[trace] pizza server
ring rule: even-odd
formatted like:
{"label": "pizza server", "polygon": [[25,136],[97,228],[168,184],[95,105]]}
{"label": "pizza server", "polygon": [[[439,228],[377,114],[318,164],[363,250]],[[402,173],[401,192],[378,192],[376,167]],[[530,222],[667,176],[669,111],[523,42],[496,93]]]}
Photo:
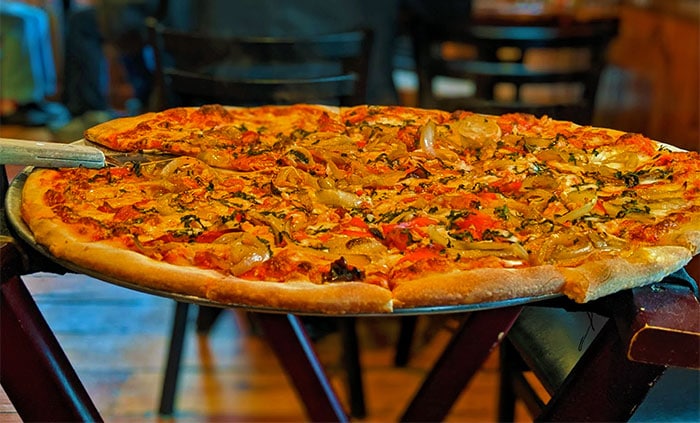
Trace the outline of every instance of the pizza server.
{"label": "pizza server", "polygon": [[75,167],[100,168],[106,165],[105,153],[94,147],[84,145],[34,141],[0,138],[0,164],[11,164],[53,168],[62,167]]}
{"label": "pizza server", "polygon": [[140,163],[152,162],[171,159],[170,155],[134,152],[122,153],[123,152],[104,151],[99,148],[86,144],[86,140],[68,144],[0,138],[0,164],[9,164],[53,168],[85,167],[90,168],[100,168],[110,165],[119,165],[127,162]]}

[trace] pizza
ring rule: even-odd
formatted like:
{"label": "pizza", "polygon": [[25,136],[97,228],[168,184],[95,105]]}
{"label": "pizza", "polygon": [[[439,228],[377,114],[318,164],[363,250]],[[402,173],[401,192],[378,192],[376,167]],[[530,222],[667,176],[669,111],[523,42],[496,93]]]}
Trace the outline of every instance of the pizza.
{"label": "pizza", "polygon": [[110,121],[86,130],[85,139],[114,151],[154,153],[155,159],[95,169],[34,169],[23,183],[21,215],[35,239],[54,256],[103,275],[140,286],[225,304],[322,313],[379,313],[404,308],[457,305],[562,294],[582,303],[625,289],[652,283],[683,267],[697,253],[700,242],[700,163],[697,152],[686,152],[639,135],[524,114],[486,115],[463,111],[451,112],[394,106],[333,107],[301,105],[240,108],[214,105],[173,109]]}

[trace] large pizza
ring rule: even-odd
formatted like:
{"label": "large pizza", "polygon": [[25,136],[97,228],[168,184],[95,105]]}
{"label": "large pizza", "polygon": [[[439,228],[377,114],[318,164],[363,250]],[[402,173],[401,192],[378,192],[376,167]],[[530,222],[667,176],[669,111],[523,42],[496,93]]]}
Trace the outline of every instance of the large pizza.
{"label": "large pizza", "polygon": [[113,150],[156,153],[156,159],[94,169],[36,169],[25,179],[20,212],[34,238],[56,257],[119,280],[170,293],[189,295],[219,303],[325,313],[389,312],[399,308],[467,304],[562,293],[581,303],[624,289],[654,282],[688,264],[700,245],[700,161],[696,152],[685,152],[638,135],[523,114],[490,115],[386,106],[328,107],[316,105],[271,106],[238,108],[209,105],[198,108],[180,108],[113,120],[87,130],[85,139]]}

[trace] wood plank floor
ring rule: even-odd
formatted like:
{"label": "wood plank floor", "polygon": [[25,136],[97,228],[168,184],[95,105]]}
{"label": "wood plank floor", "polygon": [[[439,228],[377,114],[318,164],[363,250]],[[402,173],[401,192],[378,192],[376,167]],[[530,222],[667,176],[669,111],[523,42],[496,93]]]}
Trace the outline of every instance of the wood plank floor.
{"label": "wood plank floor", "polygon": [[[265,340],[252,331],[244,314],[230,310],[224,313],[208,336],[197,335],[191,320],[186,342],[175,414],[168,418],[158,416],[157,410],[174,306],[173,300],[133,291],[80,275],[35,274],[25,277],[26,284],[105,420],[109,422],[199,422],[204,421],[277,422],[306,420],[304,410],[287,378]],[[398,321],[392,318],[361,318],[358,326],[368,416],[360,421],[377,422],[397,420],[451,335],[450,329],[454,321],[434,316],[419,321],[418,335],[407,368],[397,368],[392,364]],[[498,383],[497,357],[494,353],[461,396],[447,421],[478,422],[495,421]],[[340,363],[340,341],[337,333],[332,333],[317,343],[317,353],[341,399],[347,404],[343,370]],[[45,129],[0,126],[0,136],[14,138],[50,141],[52,136]],[[0,390],[0,422],[21,422],[4,392]],[[517,411],[518,422],[531,420],[520,405]],[[21,166],[8,166],[10,178],[20,170]]]}

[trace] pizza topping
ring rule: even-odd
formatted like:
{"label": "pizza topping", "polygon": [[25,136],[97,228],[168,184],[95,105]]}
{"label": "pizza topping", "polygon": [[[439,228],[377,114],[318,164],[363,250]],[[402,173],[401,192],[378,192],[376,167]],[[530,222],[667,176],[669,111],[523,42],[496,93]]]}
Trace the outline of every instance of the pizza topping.
{"label": "pizza topping", "polygon": [[420,145],[421,149],[427,153],[430,157],[436,157],[436,152],[434,143],[435,141],[435,136],[436,126],[433,121],[429,121],[421,128],[420,137]]}
{"label": "pizza topping", "polygon": [[364,274],[355,267],[348,265],[345,259],[342,257],[331,263],[329,272],[323,275],[323,282],[344,282],[359,281],[364,279]]}
{"label": "pizza topping", "polygon": [[365,201],[359,196],[355,194],[337,189],[321,189],[315,193],[317,199],[321,204],[349,209],[360,207]]}
{"label": "pizza topping", "polygon": [[229,249],[228,263],[225,269],[231,272],[231,274],[238,276],[248,271],[257,265],[267,260],[271,257],[269,246],[258,238],[250,234],[235,232],[230,232],[217,238],[214,243],[227,245]]}

